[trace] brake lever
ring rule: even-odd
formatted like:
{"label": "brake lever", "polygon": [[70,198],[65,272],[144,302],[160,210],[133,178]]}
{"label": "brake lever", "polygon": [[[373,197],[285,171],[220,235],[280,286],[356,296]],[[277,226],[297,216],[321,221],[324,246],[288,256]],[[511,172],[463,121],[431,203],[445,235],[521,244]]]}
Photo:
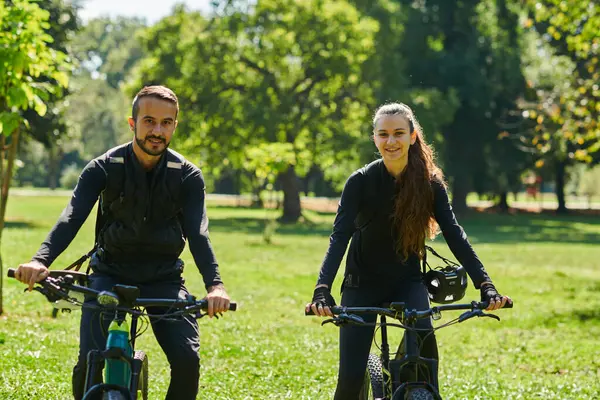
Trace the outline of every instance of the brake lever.
{"label": "brake lever", "polygon": [[494,314],[490,314],[484,313],[482,311],[482,314],[478,316],[483,317],[488,317],[498,320],[496,321],[500,321],[500,317],[498,317],[498,316]]}
{"label": "brake lever", "polygon": [[476,316],[479,317],[489,317],[497,320],[500,321],[500,319],[497,315],[493,314],[488,314],[483,311],[483,310],[479,309],[475,309],[475,310],[465,312],[465,313],[461,314],[461,315],[458,320],[459,323],[463,322],[471,318]]}
{"label": "brake lever", "polygon": [[338,318],[329,318],[331,319],[324,320],[321,324],[321,326],[325,326],[324,325],[329,323],[333,323],[337,326],[341,325],[344,322]]}
{"label": "brake lever", "polygon": [[[203,311],[199,310],[193,315],[196,320],[200,319],[208,315],[208,313],[203,313],[201,312]],[[212,316],[215,317],[217,319],[219,319],[219,317],[222,317],[222,313],[216,313]]]}
{"label": "brake lever", "polygon": [[333,323],[337,326],[340,326],[344,324],[351,324],[362,325],[366,322],[360,317],[356,315],[342,313],[336,317],[328,319],[322,322],[322,326],[327,323]]}
{"label": "brake lever", "polygon": [[197,310],[193,315],[193,317],[197,320],[202,318],[206,316],[208,314],[202,312],[201,310]]}
{"label": "brake lever", "polygon": [[[39,286],[37,286],[32,289],[35,291],[37,291],[46,297],[49,302],[53,303],[57,301],[62,299],[62,297],[48,290],[47,288]],[[29,290],[27,288],[23,290],[26,292]]]}

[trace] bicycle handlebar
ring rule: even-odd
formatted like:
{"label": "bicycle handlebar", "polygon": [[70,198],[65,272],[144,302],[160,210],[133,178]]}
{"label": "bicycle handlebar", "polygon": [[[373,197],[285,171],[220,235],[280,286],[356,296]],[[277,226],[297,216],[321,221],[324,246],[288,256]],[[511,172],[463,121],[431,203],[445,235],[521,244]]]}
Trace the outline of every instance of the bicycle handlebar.
{"label": "bicycle handlebar", "polygon": [[[405,307],[405,303],[392,303],[387,307],[356,307],[334,306],[330,308],[334,315],[345,314],[374,314],[383,315],[400,320],[405,315],[409,315],[418,319],[429,317],[436,313],[444,311],[461,310],[484,310],[489,306],[488,302],[478,302],[474,301],[468,304],[451,304],[435,306],[429,309],[420,311],[415,310],[411,310]],[[513,308],[513,303],[507,303],[501,308]],[[304,314],[310,316],[315,314],[310,310]]]}
{"label": "bicycle handlebar", "polygon": [[[131,307],[149,307],[153,306],[158,307],[166,307],[178,309],[186,309],[186,311],[192,311],[196,309],[206,310],[208,307],[208,301],[205,299],[197,300],[192,296],[187,299],[171,299],[149,298],[137,298],[132,302]],[[60,278],[51,278],[49,277],[36,283],[47,289],[54,295],[61,299],[69,299],[68,293],[64,290],[72,291],[96,298],[102,292],[68,282]],[[15,278],[15,269],[10,268],[7,272],[8,278]],[[237,302],[230,302],[229,311],[237,311]]]}

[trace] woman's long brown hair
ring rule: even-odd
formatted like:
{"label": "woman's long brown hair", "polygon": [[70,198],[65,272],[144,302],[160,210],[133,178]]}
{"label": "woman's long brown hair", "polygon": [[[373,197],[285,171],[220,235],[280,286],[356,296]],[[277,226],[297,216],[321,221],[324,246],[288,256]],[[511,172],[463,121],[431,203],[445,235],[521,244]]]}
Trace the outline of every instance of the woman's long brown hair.
{"label": "woman's long brown hair", "polygon": [[422,129],[413,112],[408,106],[402,103],[389,103],[378,108],[373,119],[373,126],[375,126],[380,117],[387,115],[399,115],[407,119],[411,132],[416,132],[416,142],[409,147],[407,166],[396,181],[396,195],[394,209],[392,216],[396,235],[395,240],[396,250],[405,261],[410,254],[417,254],[419,258],[423,257],[426,238],[434,238],[439,230],[433,211],[434,196],[432,185],[433,179],[445,186],[442,170],[436,165],[434,150],[424,141]]}

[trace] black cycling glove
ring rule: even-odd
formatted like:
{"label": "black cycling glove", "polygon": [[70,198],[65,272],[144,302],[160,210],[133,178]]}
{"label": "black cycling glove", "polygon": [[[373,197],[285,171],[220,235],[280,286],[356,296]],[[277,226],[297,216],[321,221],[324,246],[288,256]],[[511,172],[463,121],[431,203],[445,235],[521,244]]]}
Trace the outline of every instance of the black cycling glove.
{"label": "black cycling glove", "polygon": [[312,303],[317,305],[321,304],[324,308],[326,306],[331,307],[336,305],[336,303],[330,292],[329,288],[321,286],[316,288],[315,289],[313,294]]}
{"label": "black cycling glove", "polygon": [[484,285],[482,285],[480,290],[481,292],[481,301],[489,303],[493,298],[495,302],[497,302],[502,301],[502,297],[497,291],[494,285],[491,282]]}

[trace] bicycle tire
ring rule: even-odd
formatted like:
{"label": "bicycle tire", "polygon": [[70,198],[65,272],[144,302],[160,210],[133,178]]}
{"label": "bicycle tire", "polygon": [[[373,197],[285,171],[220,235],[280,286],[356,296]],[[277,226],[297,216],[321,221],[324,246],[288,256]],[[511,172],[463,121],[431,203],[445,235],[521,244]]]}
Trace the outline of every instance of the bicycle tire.
{"label": "bicycle tire", "polygon": [[405,395],[405,400],[434,400],[434,398],[430,391],[427,390],[422,388],[418,388],[416,389],[411,390]]}
{"label": "bicycle tire", "polygon": [[111,390],[107,392],[104,392],[102,396],[102,400],[127,400],[125,396],[119,391],[113,390]]}
{"label": "bicycle tire", "polygon": [[146,354],[142,351],[135,351],[134,359],[142,361],[142,366],[138,380],[138,386],[137,393],[134,394],[134,400],[138,400],[139,399],[144,400],[148,400],[148,358]]}
{"label": "bicycle tire", "polygon": [[359,396],[359,400],[369,400],[384,399],[383,374],[381,360],[376,354],[369,354],[367,368],[364,379],[363,387]]}

